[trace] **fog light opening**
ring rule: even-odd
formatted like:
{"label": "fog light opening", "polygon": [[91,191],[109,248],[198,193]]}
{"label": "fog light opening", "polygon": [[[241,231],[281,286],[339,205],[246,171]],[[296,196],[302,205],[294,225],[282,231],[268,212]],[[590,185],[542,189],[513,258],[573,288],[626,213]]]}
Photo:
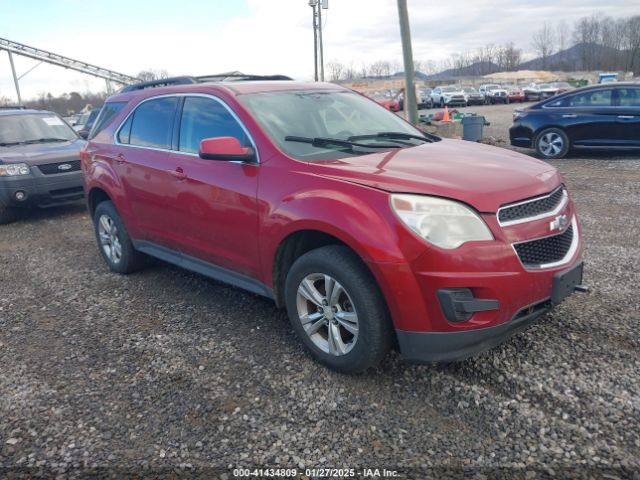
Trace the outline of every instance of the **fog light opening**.
{"label": "fog light opening", "polygon": [[27,194],[23,191],[17,191],[14,196],[17,201],[22,201],[26,200],[27,196]]}

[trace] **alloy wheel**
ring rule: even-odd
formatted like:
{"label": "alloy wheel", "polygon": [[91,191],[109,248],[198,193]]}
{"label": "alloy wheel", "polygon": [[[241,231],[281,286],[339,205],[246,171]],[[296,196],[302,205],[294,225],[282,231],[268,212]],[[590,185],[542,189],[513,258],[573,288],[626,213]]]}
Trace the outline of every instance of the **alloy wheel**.
{"label": "alloy wheel", "polygon": [[350,352],[357,342],[359,329],[358,316],[353,303],[346,289],[335,279],[328,274],[313,273],[306,276],[301,282],[298,288],[296,302],[298,315],[304,330],[316,347],[326,353],[336,356],[344,355]]}
{"label": "alloy wheel", "polygon": [[122,255],[122,245],[120,241],[118,229],[113,219],[104,214],[99,217],[98,230],[101,246],[106,256],[112,263],[117,264],[121,261]]}
{"label": "alloy wheel", "polygon": [[548,132],[541,137],[539,141],[539,146],[540,150],[544,155],[549,157],[557,155],[561,152],[564,146],[564,141],[562,137],[558,134],[554,132]]}

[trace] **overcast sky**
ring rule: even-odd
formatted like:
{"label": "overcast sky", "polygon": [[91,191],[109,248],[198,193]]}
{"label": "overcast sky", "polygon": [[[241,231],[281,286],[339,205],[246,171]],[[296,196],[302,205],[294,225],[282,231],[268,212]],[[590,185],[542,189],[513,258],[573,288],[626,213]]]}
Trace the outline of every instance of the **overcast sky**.
{"label": "overcast sky", "polygon": [[[132,75],[146,69],[165,69],[171,74],[206,74],[235,70],[251,73],[282,73],[301,79],[311,79],[313,74],[313,41],[309,0],[185,0],[181,1],[145,0],[114,0],[95,2],[87,0],[0,0],[0,37],[19,42]],[[531,50],[530,35],[545,22],[556,23],[563,19],[570,25],[583,16],[615,14],[618,18],[640,13],[640,0],[503,0],[499,1],[481,0],[438,1],[408,0],[415,58],[422,61],[443,59],[458,51],[473,50],[488,43],[500,44],[511,41],[526,52]],[[379,60],[401,60],[396,0],[329,0],[330,6],[324,17],[325,63],[334,59],[357,66]],[[60,93],[104,88],[103,81],[48,65],[41,65],[20,80],[23,97],[34,97],[40,92]],[[7,53],[0,50],[0,95],[15,97]],[[19,76],[38,62],[14,56]]]}

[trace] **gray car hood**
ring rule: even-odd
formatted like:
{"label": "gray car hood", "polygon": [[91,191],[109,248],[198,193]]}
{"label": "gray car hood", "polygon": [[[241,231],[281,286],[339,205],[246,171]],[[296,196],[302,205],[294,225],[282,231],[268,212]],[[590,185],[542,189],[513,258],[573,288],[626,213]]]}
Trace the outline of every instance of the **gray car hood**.
{"label": "gray car hood", "polygon": [[8,164],[11,163],[25,163],[31,166],[72,161],[79,160],[79,152],[86,142],[80,139],[71,141],[50,143],[43,143],[24,145],[0,146],[0,163]]}

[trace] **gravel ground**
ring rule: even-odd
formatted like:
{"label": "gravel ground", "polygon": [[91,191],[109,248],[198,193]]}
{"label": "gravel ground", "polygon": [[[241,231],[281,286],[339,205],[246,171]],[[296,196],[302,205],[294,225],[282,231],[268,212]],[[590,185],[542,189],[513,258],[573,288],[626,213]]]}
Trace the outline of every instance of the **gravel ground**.
{"label": "gravel ground", "polygon": [[126,474],[233,478],[233,467],[355,468],[357,479],[366,467],[399,471],[397,478],[560,478],[640,478],[640,304],[637,288],[640,265],[640,157],[595,155],[554,162],[564,174],[581,214],[585,240],[586,281],[593,293],[573,296],[526,331],[500,347],[464,362],[445,366],[408,365],[394,353],[380,369],[359,377],[340,376],[319,366],[304,354],[284,316],[270,301],[164,264],[127,277],[109,273],[97,252],[89,219],[82,205],[37,212],[0,230],[0,476],[122,476]]}

